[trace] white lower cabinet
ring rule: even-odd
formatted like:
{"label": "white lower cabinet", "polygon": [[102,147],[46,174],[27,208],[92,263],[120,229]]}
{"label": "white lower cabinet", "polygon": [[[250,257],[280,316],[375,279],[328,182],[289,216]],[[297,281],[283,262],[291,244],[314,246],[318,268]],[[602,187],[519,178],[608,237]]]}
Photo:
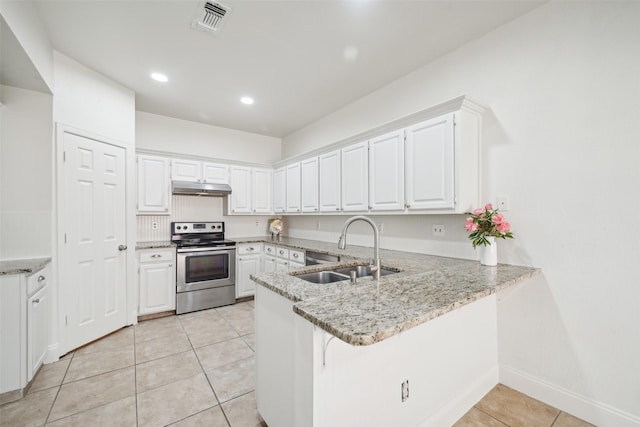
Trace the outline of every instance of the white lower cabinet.
{"label": "white lower cabinet", "polygon": [[265,255],[263,261],[263,271],[266,272],[275,272],[276,270],[276,258],[273,256]]}
{"label": "white lower cabinet", "polygon": [[28,299],[27,304],[27,360],[28,378],[32,378],[42,364],[46,355],[48,348],[48,330],[50,319],[50,310],[49,287],[46,283],[43,287]]}
{"label": "white lower cabinet", "polygon": [[251,278],[251,275],[256,275],[262,271],[262,243],[252,243],[250,244],[242,244],[238,245],[237,250],[236,275],[236,298],[240,298],[244,297],[253,296],[255,292],[255,284]]}
{"label": "white lower cabinet", "polygon": [[175,310],[176,294],[175,249],[171,248],[164,248],[160,249],[147,249],[139,251],[139,315],[144,315],[167,311]]}
{"label": "white lower cabinet", "polygon": [[49,345],[49,330],[51,322],[50,282],[50,272],[48,264],[39,270],[30,274],[15,274],[0,276],[0,361],[0,394],[12,392],[16,399],[21,397],[28,383],[34,376],[46,358]]}

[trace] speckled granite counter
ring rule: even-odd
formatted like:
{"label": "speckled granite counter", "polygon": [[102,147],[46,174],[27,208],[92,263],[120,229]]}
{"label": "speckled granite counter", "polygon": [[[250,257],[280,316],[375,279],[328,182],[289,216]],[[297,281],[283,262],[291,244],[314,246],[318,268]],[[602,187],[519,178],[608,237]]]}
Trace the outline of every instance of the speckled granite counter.
{"label": "speckled granite counter", "polygon": [[[385,276],[377,282],[370,278],[359,278],[357,285],[351,285],[348,280],[326,284],[315,284],[299,279],[289,273],[265,273],[252,277],[255,282],[295,302],[294,312],[351,345],[368,345],[378,342],[513,285],[538,273],[539,269],[501,264],[496,267],[485,267],[474,261],[381,249],[382,266],[401,271],[396,274]],[[254,238],[250,242],[266,241],[291,247],[328,253],[343,257],[340,263],[306,267],[293,273],[317,271],[358,264],[367,264],[372,255],[372,248],[349,246],[342,251],[333,243],[283,237],[279,242]]]}
{"label": "speckled granite counter", "polygon": [[136,250],[150,249],[161,248],[168,248],[175,247],[175,243],[174,245],[171,241],[148,241],[144,242],[136,242]]}
{"label": "speckled granite counter", "polygon": [[37,271],[43,268],[51,261],[51,257],[43,257],[45,258],[21,259],[0,261],[0,275],[29,274]]}

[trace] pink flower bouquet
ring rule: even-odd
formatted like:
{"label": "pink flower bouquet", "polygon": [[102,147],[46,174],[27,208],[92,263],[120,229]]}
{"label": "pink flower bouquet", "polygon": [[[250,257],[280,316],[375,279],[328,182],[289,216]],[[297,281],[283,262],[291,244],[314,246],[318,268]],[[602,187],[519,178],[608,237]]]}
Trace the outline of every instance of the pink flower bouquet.
{"label": "pink flower bouquet", "polygon": [[493,209],[492,204],[488,203],[485,207],[476,209],[472,212],[467,212],[469,216],[466,220],[465,229],[470,233],[468,237],[472,242],[474,248],[480,245],[489,245],[491,244],[487,237],[508,238],[513,238],[513,234],[510,230],[510,224],[507,222],[502,214],[498,213],[498,209]]}

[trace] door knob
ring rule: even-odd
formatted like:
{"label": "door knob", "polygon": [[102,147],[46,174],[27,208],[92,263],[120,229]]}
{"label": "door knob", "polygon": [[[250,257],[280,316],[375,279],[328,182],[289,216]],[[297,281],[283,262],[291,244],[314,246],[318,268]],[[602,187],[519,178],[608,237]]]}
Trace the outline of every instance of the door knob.
{"label": "door knob", "polygon": [[127,250],[127,245],[119,245],[118,248],[119,251],[123,251]]}

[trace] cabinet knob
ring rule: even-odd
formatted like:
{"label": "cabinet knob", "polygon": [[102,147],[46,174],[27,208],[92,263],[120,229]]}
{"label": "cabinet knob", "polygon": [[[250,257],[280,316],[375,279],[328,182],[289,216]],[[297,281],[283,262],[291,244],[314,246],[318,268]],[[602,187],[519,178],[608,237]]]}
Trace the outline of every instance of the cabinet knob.
{"label": "cabinet knob", "polygon": [[372,208],[372,206],[368,206],[368,209],[371,210]]}
{"label": "cabinet knob", "polygon": [[296,253],[294,253],[293,256],[294,258],[298,258],[300,256]]}
{"label": "cabinet knob", "polygon": [[405,204],[405,208],[410,208],[411,206],[409,204]]}
{"label": "cabinet knob", "polygon": [[337,211],[339,211],[341,209],[337,207],[336,210]]}
{"label": "cabinet knob", "polygon": [[118,248],[119,251],[123,251],[127,250],[127,245],[119,245]]}
{"label": "cabinet knob", "polygon": [[284,254],[284,251],[282,250],[279,251],[280,254]]}
{"label": "cabinet knob", "polygon": [[40,275],[37,280],[38,282],[42,282],[43,281],[47,279],[44,276]]}
{"label": "cabinet knob", "polygon": [[174,265],[170,264],[167,266],[171,267]]}
{"label": "cabinet knob", "polygon": [[151,255],[151,258],[159,258],[162,256],[159,254],[155,254]]}
{"label": "cabinet knob", "polygon": [[36,299],[31,302],[34,304],[38,304],[40,301],[40,299]]}
{"label": "cabinet knob", "polygon": [[255,250],[254,247],[250,247],[246,249],[249,251],[254,251]]}

